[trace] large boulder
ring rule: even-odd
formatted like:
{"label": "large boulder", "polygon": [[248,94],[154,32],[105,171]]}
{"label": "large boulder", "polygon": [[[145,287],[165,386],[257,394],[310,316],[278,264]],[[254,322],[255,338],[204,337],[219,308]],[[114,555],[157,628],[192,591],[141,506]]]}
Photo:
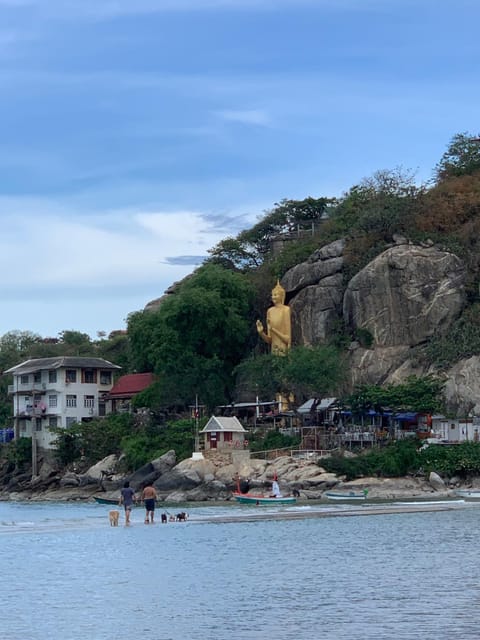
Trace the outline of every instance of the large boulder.
{"label": "large boulder", "polygon": [[306,261],[295,266],[282,277],[282,284],[288,293],[292,315],[292,336],[294,344],[317,344],[326,341],[335,331],[341,316],[344,285],[342,277],[344,240],[338,240],[317,250]]}
{"label": "large boulder", "polygon": [[203,483],[207,479],[213,478],[215,473],[215,465],[209,460],[205,459],[194,460],[191,457],[180,462],[174,469],[180,473],[186,473],[192,471],[196,473]]}
{"label": "large boulder", "polygon": [[169,451],[156,459],[151,461],[151,464],[155,472],[156,472],[160,475],[169,471],[175,466],[176,462],[176,454],[175,450],[169,450]]}
{"label": "large boulder", "polygon": [[154,482],[155,489],[160,492],[183,491],[187,491],[197,486],[203,482],[196,471],[192,469],[183,470],[175,468],[161,476]]}
{"label": "large boulder", "polygon": [[470,414],[476,415],[480,415],[480,356],[474,356],[467,359],[463,359],[457,363],[447,371],[447,378],[444,388],[444,393],[447,409],[450,413],[466,418]]}
{"label": "large boulder", "polygon": [[87,470],[84,475],[89,476],[93,480],[101,481],[105,477],[114,473],[116,465],[118,461],[118,457],[114,454],[112,454],[104,458],[100,461],[94,465]]}
{"label": "large boulder", "polygon": [[350,280],[346,289],[343,304],[343,316],[346,323],[354,332],[362,328],[371,334],[375,345],[386,347],[403,346],[413,346],[423,343],[437,333],[444,333],[461,312],[465,303],[465,288],[466,271],[464,263],[455,255],[432,247],[422,247],[411,245],[403,245],[389,248],[373,260]]}
{"label": "large boulder", "polygon": [[439,491],[444,492],[448,489],[445,483],[441,477],[437,473],[432,471],[429,475],[429,483],[435,491]]}

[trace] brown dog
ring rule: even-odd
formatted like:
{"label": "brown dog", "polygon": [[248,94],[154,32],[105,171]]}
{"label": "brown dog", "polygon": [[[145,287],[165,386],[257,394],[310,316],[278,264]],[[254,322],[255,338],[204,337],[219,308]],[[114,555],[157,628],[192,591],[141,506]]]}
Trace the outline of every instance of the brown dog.
{"label": "brown dog", "polygon": [[109,510],[109,518],[110,526],[114,526],[117,527],[119,522],[119,511],[115,510],[111,510],[110,512]]}

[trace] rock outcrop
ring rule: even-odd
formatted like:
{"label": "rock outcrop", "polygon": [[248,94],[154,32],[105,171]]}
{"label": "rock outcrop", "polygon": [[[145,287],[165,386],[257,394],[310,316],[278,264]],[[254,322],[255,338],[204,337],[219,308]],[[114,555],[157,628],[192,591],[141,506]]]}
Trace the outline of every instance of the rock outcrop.
{"label": "rock outcrop", "polygon": [[[333,337],[342,323],[352,335],[368,336],[371,343],[364,347],[358,342],[352,342],[349,352],[350,389],[359,384],[381,384],[387,382],[400,382],[410,375],[423,375],[429,372],[411,357],[413,349],[428,342],[435,335],[445,333],[461,313],[466,303],[466,267],[459,257],[429,244],[418,246],[397,237],[396,244],[380,254],[345,284],[343,273],[343,241],[337,241],[318,250],[306,261],[290,269],[281,280],[287,292],[292,313],[293,339],[296,344],[314,345],[326,342]],[[465,404],[471,405],[479,395],[477,359],[461,363],[445,374],[448,378],[447,391],[449,407],[458,412],[464,412]]]}
{"label": "rock outcrop", "polygon": [[349,281],[343,300],[343,314],[346,324],[354,331],[360,328],[368,331],[377,347],[414,346],[424,342],[438,332],[444,332],[459,315],[465,303],[464,289],[466,272],[463,262],[453,254],[435,249],[410,245],[403,245],[390,248],[378,256]]}
{"label": "rock outcrop", "polygon": [[[294,345],[317,345],[327,342],[337,335],[342,326],[359,341],[352,342],[349,352],[349,378],[346,391],[352,390],[358,384],[400,383],[411,374],[421,376],[429,372],[425,366],[420,365],[412,355],[413,350],[426,344],[432,337],[446,333],[465,308],[467,272],[461,257],[437,247],[430,241],[416,245],[399,235],[394,235],[392,246],[376,257],[346,283],[345,278],[345,241],[341,239],[321,247],[306,260],[290,269],[282,278],[292,315],[292,339]],[[471,358],[446,371],[446,397],[449,410],[460,415],[480,411],[479,358]],[[179,283],[175,283],[162,298],[147,305],[146,309],[157,309],[164,298],[174,294]]]}
{"label": "rock outcrop", "polygon": [[300,501],[321,500],[325,491],[334,487],[344,491],[368,489],[370,499],[416,498],[435,493],[436,497],[453,495],[453,488],[459,485],[459,479],[444,480],[436,474],[421,478],[364,478],[349,482],[334,474],[326,472],[320,461],[283,456],[271,461],[244,458],[240,464],[227,461],[201,460],[184,460],[170,468],[175,452],[169,452],[164,456],[145,465],[134,473],[126,476],[112,472],[117,478],[117,488],[102,492],[102,477],[94,484],[82,484],[80,476],[70,471],[62,475],[56,472],[55,482],[42,484],[31,482],[31,476],[26,473],[19,473],[16,483],[6,487],[0,493],[0,499],[13,500],[58,501],[89,500],[95,495],[118,500],[121,486],[127,478],[138,494],[146,483],[152,481],[152,472],[158,475],[154,483],[160,500],[167,504],[230,500],[235,489],[237,475],[248,480],[251,492],[268,494],[274,475],[278,475],[280,487],[284,494],[297,493]]}

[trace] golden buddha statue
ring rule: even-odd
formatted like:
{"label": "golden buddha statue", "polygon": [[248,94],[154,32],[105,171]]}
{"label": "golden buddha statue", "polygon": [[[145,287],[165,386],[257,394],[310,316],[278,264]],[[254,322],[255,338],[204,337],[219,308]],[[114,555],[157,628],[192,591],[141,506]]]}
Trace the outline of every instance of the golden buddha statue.
{"label": "golden buddha statue", "polygon": [[271,345],[271,353],[277,355],[285,355],[291,346],[291,316],[290,309],[285,303],[286,292],[277,279],[277,283],[272,292],[272,299],[273,305],[267,311],[266,323],[267,325],[267,331],[265,332],[263,324],[260,320],[255,321],[258,334],[266,343]]}

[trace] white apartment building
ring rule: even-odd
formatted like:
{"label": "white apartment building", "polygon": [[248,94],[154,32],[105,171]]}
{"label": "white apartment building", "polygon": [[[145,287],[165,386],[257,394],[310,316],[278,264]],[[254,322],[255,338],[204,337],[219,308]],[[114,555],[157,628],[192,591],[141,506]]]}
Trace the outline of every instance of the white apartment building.
{"label": "white apartment building", "polygon": [[45,449],[51,449],[55,437],[50,430],[51,426],[66,428],[76,423],[105,415],[105,403],[104,396],[112,389],[114,372],[122,368],[104,359],[89,357],[62,356],[28,360],[5,371],[4,374],[13,374],[13,384],[9,385],[8,392],[13,395],[13,408],[15,439],[22,437],[31,437],[35,434],[36,445]]}

